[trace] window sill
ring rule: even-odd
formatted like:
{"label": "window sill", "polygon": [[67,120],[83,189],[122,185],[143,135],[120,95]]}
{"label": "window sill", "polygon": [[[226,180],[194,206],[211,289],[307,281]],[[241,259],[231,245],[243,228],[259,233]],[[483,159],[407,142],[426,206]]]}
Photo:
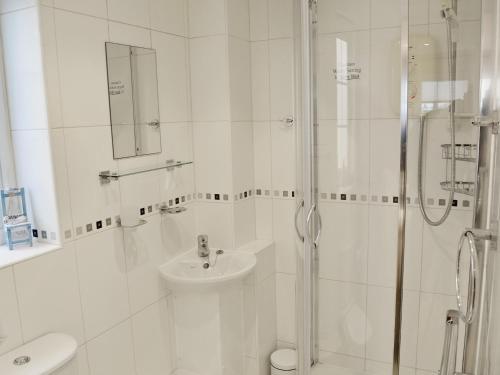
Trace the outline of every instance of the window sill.
{"label": "window sill", "polygon": [[0,269],[25,261],[29,259],[37,257],[62,248],[62,246],[58,244],[40,243],[34,242],[33,247],[25,246],[18,246],[13,249],[15,250],[9,250],[8,246],[4,245],[0,245]]}

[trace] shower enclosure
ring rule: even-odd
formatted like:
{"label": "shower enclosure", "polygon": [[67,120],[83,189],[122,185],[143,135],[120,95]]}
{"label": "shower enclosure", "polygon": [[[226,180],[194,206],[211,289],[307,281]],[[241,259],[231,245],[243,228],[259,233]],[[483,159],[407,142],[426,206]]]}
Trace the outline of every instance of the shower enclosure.
{"label": "shower enclosure", "polygon": [[296,223],[297,283],[297,339],[300,374],[470,374],[478,375],[499,373],[498,323],[492,317],[498,310],[496,242],[499,189],[497,166],[497,21],[497,0],[351,0],[295,0],[296,97],[298,174]]}

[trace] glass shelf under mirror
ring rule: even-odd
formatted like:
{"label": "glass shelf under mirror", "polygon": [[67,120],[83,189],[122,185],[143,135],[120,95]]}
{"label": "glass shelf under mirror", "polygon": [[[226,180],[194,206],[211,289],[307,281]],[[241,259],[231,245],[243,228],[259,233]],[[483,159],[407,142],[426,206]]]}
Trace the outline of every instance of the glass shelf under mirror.
{"label": "glass shelf under mirror", "polygon": [[112,180],[117,180],[122,177],[129,176],[142,173],[150,172],[164,169],[168,171],[187,165],[193,164],[193,161],[182,161],[168,160],[163,164],[162,164],[140,168],[121,171],[115,172],[107,171],[103,171],[99,172],[99,177],[102,183],[108,183]]}

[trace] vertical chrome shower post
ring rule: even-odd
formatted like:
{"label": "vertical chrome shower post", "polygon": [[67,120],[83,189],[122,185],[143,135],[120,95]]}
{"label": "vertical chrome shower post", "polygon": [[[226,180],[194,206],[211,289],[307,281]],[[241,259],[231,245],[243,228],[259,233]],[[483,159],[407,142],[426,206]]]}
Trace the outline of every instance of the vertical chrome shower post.
{"label": "vertical chrome shower post", "polygon": [[[473,224],[474,229],[490,232],[494,232],[497,228],[498,200],[498,173],[496,169],[500,163],[498,150],[498,136],[495,124],[498,120],[496,102],[497,63],[496,59],[498,18],[498,7],[497,0],[482,0],[481,23],[480,89],[479,117],[474,123],[479,126],[478,157],[476,173],[476,187]],[[488,333],[490,325],[490,316],[492,284],[495,251],[497,247],[495,236],[493,239],[476,239],[479,277],[477,313],[472,322],[466,326],[462,371],[467,374],[480,375],[487,375],[489,359],[488,354]]]}
{"label": "vertical chrome shower post", "polygon": [[409,47],[409,4],[408,0],[401,0],[400,4],[401,10],[401,66],[400,99],[400,170],[399,193],[398,232],[396,274],[396,285],[395,308],[393,359],[393,375],[399,375],[400,365],[403,299],[404,268],[405,246],[406,216],[407,155],[408,133],[408,85],[409,73],[408,69]]}

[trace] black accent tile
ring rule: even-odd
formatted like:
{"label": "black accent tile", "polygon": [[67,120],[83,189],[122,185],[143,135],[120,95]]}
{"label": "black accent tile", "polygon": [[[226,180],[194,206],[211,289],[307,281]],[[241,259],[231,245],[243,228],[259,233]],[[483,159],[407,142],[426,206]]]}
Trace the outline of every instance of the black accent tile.
{"label": "black accent tile", "polygon": [[180,201],[178,197],[176,198],[175,199],[175,203],[176,205],[180,203]]}
{"label": "black accent tile", "polygon": [[291,195],[293,197],[295,197],[295,191],[292,190]]}
{"label": "black accent tile", "polygon": [[33,237],[38,238],[38,231],[37,229],[33,229],[32,231]]}
{"label": "black accent tile", "polygon": [[393,196],[392,201],[394,203],[398,203],[399,201],[399,197]]}
{"label": "black accent tile", "polygon": [[102,221],[100,220],[96,222],[96,227],[97,229],[101,229],[102,227]]}
{"label": "black accent tile", "polygon": [[246,190],[244,193],[244,197],[247,198],[248,196],[248,194]]}
{"label": "black accent tile", "polygon": [[341,200],[346,200],[347,198],[346,194],[341,194]]}
{"label": "black accent tile", "polygon": [[220,200],[220,195],[221,194],[217,193],[215,194],[214,195],[214,199],[216,200]]}
{"label": "black accent tile", "polygon": [[140,215],[145,215],[145,208],[140,208]]}
{"label": "black accent tile", "polygon": [[452,202],[452,206],[455,207],[459,206],[458,205],[458,202],[455,198]]}

